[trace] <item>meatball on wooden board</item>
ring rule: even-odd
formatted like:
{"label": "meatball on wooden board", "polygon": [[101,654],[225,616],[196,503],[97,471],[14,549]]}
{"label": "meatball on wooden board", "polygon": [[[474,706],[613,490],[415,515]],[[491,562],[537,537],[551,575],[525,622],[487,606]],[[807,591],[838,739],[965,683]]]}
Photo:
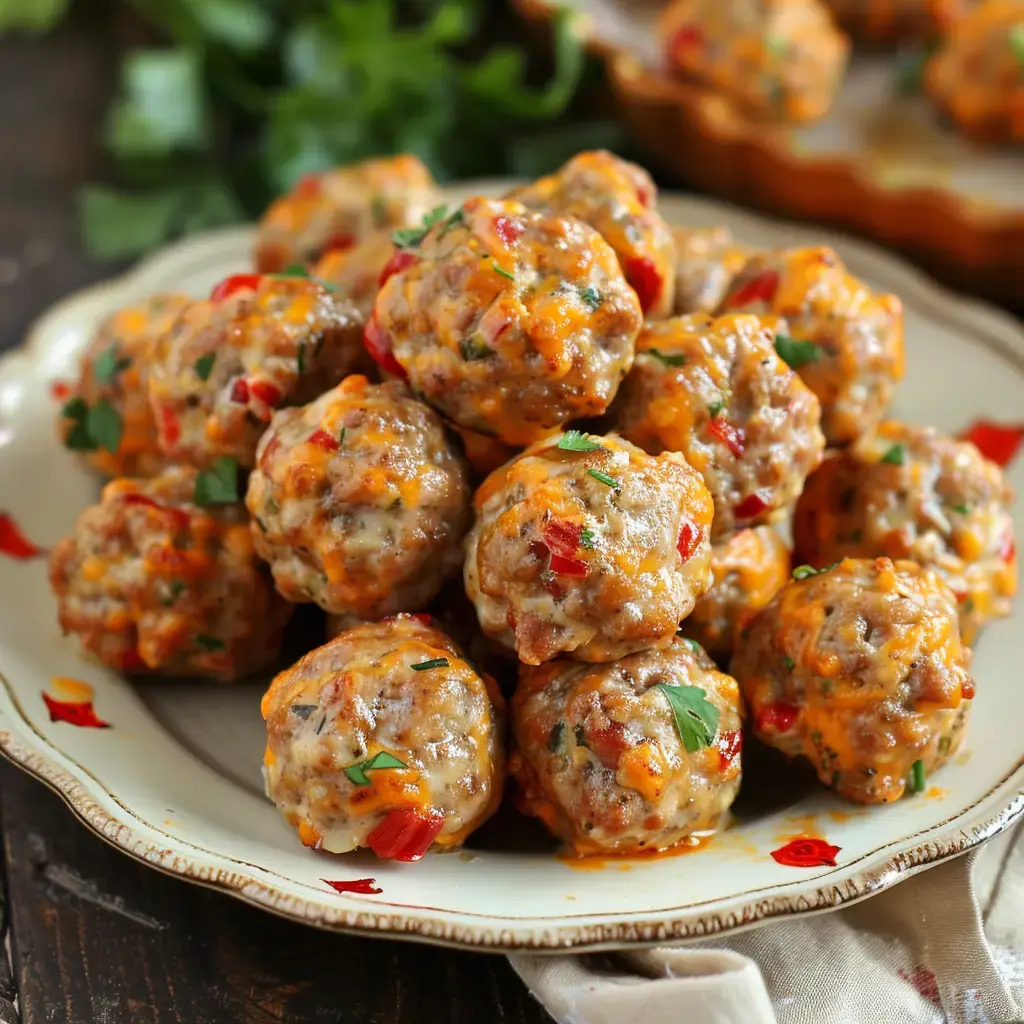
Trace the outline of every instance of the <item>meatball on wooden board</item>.
{"label": "meatball on wooden board", "polygon": [[[147,260],[126,277],[68,299],[40,321],[23,348],[0,361],[0,749],[60,792],[85,823],[138,859],[313,925],[487,949],[612,947],[713,933],[857,899],[989,838],[1024,814],[1023,688],[1024,610],[1006,597],[967,650],[959,627],[975,630],[948,556],[955,551],[985,571],[1014,542],[1010,491],[1024,490],[1024,460],[1013,456],[1024,432],[971,431],[1002,471],[946,445],[979,418],[1013,427],[1024,408],[1024,332],[995,313],[944,294],[898,261],[823,231],[772,224],[713,203],[659,195],[658,211],[672,229],[701,230],[759,253],[830,246],[870,292],[900,298],[907,366],[886,416],[900,433],[849,450],[871,467],[870,505],[820,509],[825,532],[790,555],[766,524],[702,542],[683,560],[681,505],[664,516],[656,554],[629,550],[612,528],[633,492],[617,475],[663,456],[558,448],[560,515],[580,532],[527,519],[527,540],[505,537],[502,559],[486,558],[504,595],[492,599],[494,641],[479,635],[469,601],[438,597],[413,614],[353,627],[324,647],[324,610],[297,606],[285,636],[286,658],[230,684],[273,641],[279,620],[264,565],[260,588],[227,586],[220,605],[201,583],[211,566],[249,573],[263,542],[231,527],[246,493],[244,475],[219,456],[178,494],[157,478],[127,490],[118,482],[99,506],[102,478],[54,430],[71,379],[99,321],[160,291],[202,299],[218,281],[251,268],[253,230],[229,230],[181,243]],[[404,578],[417,605],[454,566],[418,543],[456,542],[464,526],[460,441],[439,420],[394,382],[298,400],[274,414],[277,442],[300,450],[301,485],[325,518],[353,497],[337,481],[374,493],[375,511],[341,551],[347,580]],[[516,675],[516,661],[498,652],[510,607],[540,617],[564,595],[569,636],[603,611],[633,633],[650,618],[629,582],[632,560],[651,573],[701,567],[684,604],[697,603],[682,637],[662,636],[582,661],[564,650]],[[292,504],[266,459],[249,495],[274,544],[273,569],[313,598],[329,534],[277,533]],[[83,645],[116,661],[122,640],[144,632],[153,675],[127,677],[82,656]],[[388,499],[397,472],[429,462],[442,487],[429,504]],[[109,420],[72,409],[65,419],[99,449],[118,448]],[[804,359],[820,339],[789,334],[769,342],[783,361]],[[450,210],[472,194],[498,198],[525,183],[490,182],[445,195]],[[611,425],[568,423],[552,429],[608,445]],[[667,374],[686,354],[663,339],[647,347]],[[47,571],[54,556],[70,634],[62,636]],[[920,580],[904,565],[926,539],[935,558]],[[729,390],[719,416],[734,415],[740,398],[733,373],[718,383]],[[402,538],[402,566],[372,552],[390,538]],[[854,715],[842,671],[856,667],[858,709]],[[119,353],[101,349],[100,376],[116,375]],[[810,469],[815,441],[792,472]],[[878,726],[895,707],[900,728]],[[221,678],[167,677],[181,669]]]}

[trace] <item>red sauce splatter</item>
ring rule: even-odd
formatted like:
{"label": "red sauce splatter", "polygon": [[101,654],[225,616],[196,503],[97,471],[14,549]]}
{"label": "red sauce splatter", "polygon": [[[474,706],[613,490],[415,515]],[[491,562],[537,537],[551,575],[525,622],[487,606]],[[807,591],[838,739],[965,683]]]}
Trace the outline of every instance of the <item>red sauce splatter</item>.
{"label": "red sauce splatter", "polygon": [[397,360],[392,351],[390,338],[381,328],[375,317],[371,317],[366,324],[363,335],[364,346],[374,360],[382,369],[403,379],[407,377],[406,371]]}
{"label": "red sauce splatter", "polygon": [[323,247],[323,252],[348,250],[354,246],[356,241],[355,236],[346,232],[337,232],[328,237]]}
{"label": "red sauce splatter", "polygon": [[340,446],[338,439],[322,429],[318,429],[308,438],[308,442],[320,448],[325,451],[332,452],[339,450]]}
{"label": "red sauce splatter", "polygon": [[497,233],[506,247],[510,247],[514,245],[524,233],[525,228],[520,222],[515,221],[504,215],[500,215],[494,219],[494,226]]}
{"label": "red sauce splatter", "polygon": [[625,261],[624,271],[627,281],[637,294],[642,310],[645,314],[655,306],[661,293],[663,282],[660,274],[651,259],[647,257],[633,257]]}
{"label": "red sauce splatter", "polygon": [[739,519],[749,519],[759,515],[765,511],[769,506],[763,499],[759,493],[755,492],[744,499],[735,507],[734,512],[735,516]]}
{"label": "red sauce splatter", "polygon": [[26,560],[43,555],[45,551],[27,539],[11,516],[5,512],[0,512],[0,552],[17,560]]}
{"label": "red sauce splatter", "polygon": [[727,298],[724,304],[724,308],[734,308],[749,305],[759,301],[767,304],[771,302],[777,290],[780,278],[778,272],[773,270],[765,270],[760,273],[740,287],[737,291]]}
{"label": "red sauce splatter", "polygon": [[110,724],[98,718],[91,701],[79,702],[66,702],[57,700],[44,692],[42,696],[49,712],[51,722],[64,722],[77,727],[90,728],[110,728]]}
{"label": "red sauce splatter", "polygon": [[247,381],[243,378],[239,378],[234,383],[230,395],[231,401],[240,404],[246,404],[249,400],[249,386]]}
{"label": "red sauce splatter", "polygon": [[64,402],[70,396],[72,388],[71,384],[67,382],[57,380],[50,383],[50,393],[52,398],[57,401]]}
{"label": "red sauce splatter", "polygon": [[416,254],[407,250],[396,250],[384,266],[379,276],[378,287],[382,288],[387,280],[393,275],[402,271],[416,262],[418,258]]}
{"label": "red sauce splatter", "polygon": [[795,723],[799,715],[799,710],[796,706],[783,702],[770,702],[762,707],[756,717],[756,728],[758,732],[775,732],[784,733],[789,731]]}
{"label": "red sauce splatter", "polygon": [[742,429],[734,426],[727,421],[724,417],[719,415],[712,418],[709,423],[709,432],[716,438],[724,443],[735,457],[740,458],[745,452],[745,435]]}
{"label": "red sauce splatter", "polygon": [[922,966],[917,966],[909,975],[902,967],[897,971],[898,975],[912,985],[917,992],[937,1007],[941,1009],[941,1001],[936,976],[932,971]]}
{"label": "red sauce splatter", "polygon": [[698,527],[689,519],[684,519],[682,523],[677,541],[677,550],[684,561],[689,560],[694,553],[701,539],[701,533]]}
{"label": "red sauce splatter", "polygon": [[263,275],[248,273],[232,275],[219,282],[212,290],[210,294],[210,302],[221,302],[236,292],[245,289],[257,289],[262,279]]}
{"label": "red sauce splatter", "polygon": [[344,881],[320,879],[339,893],[380,894],[383,890],[375,886],[375,878],[365,878],[348,881]]}
{"label": "red sauce splatter", "polygon": [[983,419],[979,419],[970,424],[961,436],[961,440],[969,441],[975,445],[984,457],[1004,467],[1016,456],[1024,438],[1024,425],[1005,425]]}
{"label": "red sauce splatter", "polygon": [[260,401],[269,406],[275,406],[279,404],[282,398],[282,394],[279,388],[274,384],[268,381],[256,380],[250,386],[250,393]]}
{"label": "red sauce splatter", "polygon": [[714,743],[718,749],[720,761],[720,770],[723,774],[729,771],[740,754],[742,747],[742,733],[738,730],[720,732]]}
{"label": "red sauce splatter", "polygon": [[780,848],[771,852],[771,856],[777,863],[788,866],[801,867],[836,866],[835,858],[842,848],[827,843],[824,839],[807,836],[801,836],[792,840]]}
{"label": "red sauce splatter", "polygon": [[444,826],[445,816],[435,811],[425,813],[409,807],[392,809],[366,839],[367,845],[378,857],[406,862],[412,862],[420,860]]}

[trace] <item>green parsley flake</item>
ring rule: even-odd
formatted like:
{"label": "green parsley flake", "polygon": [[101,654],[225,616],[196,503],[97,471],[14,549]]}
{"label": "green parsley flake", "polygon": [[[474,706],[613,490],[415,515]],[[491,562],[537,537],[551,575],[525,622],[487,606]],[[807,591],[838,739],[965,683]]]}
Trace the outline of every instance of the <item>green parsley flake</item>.
{"label": "green parsley flake", "polygon": [[793,569],[792,576],[793,580],[801,581],[811,577],[825,573],[835,567],[840,563],[836,562],[828,566],[818,569],[808,564],[801,565]]}
{"label": "green parsley flake", "polygon": [[642,354],[648,354],[655,357],[667,366],[678,367],[685,365],[686,360],[683,354],[666,353],[656,348],[645,349]]}
{"label": "green parsley flake", "polygon": [[172,605],[180,594],[186,589],[184,584],[177,580],[172,580],[168,587],[168,594],[163,603],[166,607]]}
{"label": "green parsley flake", "polygon": [[492,260],[492,267],[497,273],[511,281],[515,281],[516,279],[514,273],[510,272],[502,267],[496,260]]}
{"label": "green parsley flake", "polygon": [[588,452],[603,449],[603,445],[593,440],[586,434],[578,430],[567,430],[557,442],[557,448],[564,451]]}
{"label": "green parsley flake", "polygon": [[99,400],[88,412],[85,421],[85,428],[95,447],[103,448],[112,453],[116,453],[123,435],[123,423],[120,415],[106,400]]}
{"label": "green parsley flake", "polygon": [[579,539],[579,546],[587,550],[594,550],[595,546],[595,535],[594,531],[588,528],[581,531]]}
{"label": "green parsley flake", "polygon": [[620,481],[613,477],[599,470],[593,469],[588,469],[587,472],[591,477],[608,486],[617,490],[621,487]]}
{"label": "green parsley flake", "polygon": [[[447,207],[443,204],[435,207],[425,215],[419,227],[396,230],[392,232],[392,241],[398,248],[405,249],[417,248],[424,239],[430,228],[446,219]],[[448,230],[457,215],[461,220],[461,208],[447,220],[444,230]]]}
{"label": "green parsley flake", "polygon": [[223,650],[225,646],[224,642],[217,638],[209,635],[200,634],[195,637],[196,644],[205,651],[211,652]]}
{"label": "green parsley flake", "polygon": [[96,445],[89,433],[86,424],[86,419],[89,409],[87,404],[81,396],[70,399],[62,408],[61,415],[71,421],[72,426],[64,438],[64,446],[74,451],[96,451]]}
{"label": "green parsley flake", "polygon": [[424,671],[440,667],[449,667],[450,663],[447,657],[441,657],[410,665],[411,669],[415,671]]}
{"label": "green parsley flake", "polygon": [[919,759],[914,762],[911,770],[910,791],[913,793],[922,793],[926,785],[926,775],[924,761]]}
{"label": "green parsley flake", "polygon": [[970,513],[971,507],[969,504],[963,503],[961,504],[951,505],[952,510],[961,514],[966,515]]}
{"label": "green parsley flake", "polygon": [[126,357],[118,357],[118,346],[115,342],[102,352],[96,359],[93,366],[93,374],[96,381],[102,384],[113,385],[118,374],[131,365],[131,359]]}
{"label": "green parsley flake", "polygon": [[460,353],[463,359],[468,362],[480,360],[494,354],[493,350],[477,335],[475,334],[468,337],[463,338],[460,344]]}
{"label": "green parsley flake", "polygon": [[212,352],[198,358],[194,364],[194,370],[198,377],[204,382],[208,380],[211,374],[217,353]]}
{"label": "green parsley flake", "polygon": [[795,660],[788,656],[783,657],[783,665],[788,671],[792,671],[795,667]]}
{"label": "green parsley flake", "polygon": [[1009,31],[1008,41],[1012,52],[1019,65],[1024,69],[1024,23],[1018,23]]}
{"label": "green parsley flake", "polygon": [[215,461],[211,469],[200,472],[196,477],[193,502],[202,507],[223,504],[230,504],[239,501],[238,486],[238,463],[233,457],[222,457]]}
{"label": "green parsley flake", "polygon": [[880,460],[883,463],[891,464],[902,467],[905,463],[905,450],[902,445],[897,444],[890,447]]}
{"label": "green parsley flake", "polygon": [[677,731],[686,751],[693,753],[711,745],[717,732],[719,719],[719,710],[706,699],[706,692],[702,687],[674,685],[660,683],[655,686],[664,693],[673,711]]}
{"label": "green parsley flake", "polygon": [[724,408],[724,404],[722,401],[718,401],[708,406],[709,413],[712,419],[716,418],[720,415]]}
{"label": "green parsley flake", "polygon": [[775,340],[775,350],[779,357],[793,370],[819,359],[822,351],[821,346],[809,341],[796,339],[784,334],[778,334]]}
{"label": "green parsley flake", "polygon": [[367,786],[371,784],[371,780],[367,777],[366,772],[372,770],[407,768],[407,764],[385,751],[381,751],[366,760],[345,767],[344,771],[347,777],[357,786]]}
{"label": "green parsley flake", "polygon": [[347,428],[343,427],[342,428],[338,436],[338,440],[339,446],[343,445],[346,437]]}
{"label": "green parsley flake", "polygon": [[695,639],[689,638],[685,638],[686,642],[694,653],[698,654],[702,653],[702,648],[700,644]]}
{"label": "green parsley flake", "polygon": [[592,311],[596,311],[599,307],[602,301],[599,293],[594,287],[589,285],[580,290],[580,296],[582,300]]}

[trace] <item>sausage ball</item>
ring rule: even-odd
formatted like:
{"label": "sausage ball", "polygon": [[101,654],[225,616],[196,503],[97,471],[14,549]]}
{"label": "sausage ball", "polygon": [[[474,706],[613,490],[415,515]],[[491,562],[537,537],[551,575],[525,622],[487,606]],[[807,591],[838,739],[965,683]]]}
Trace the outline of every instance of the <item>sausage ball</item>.
{"label": "sausage ball", "polygon": [[890,802],[924,787],[925,777],[957,751],[975,686],[968,672],[970,649],[961,645],[954,595],[939,576],[911,561],[871,560],[847,559],[818,574],[806,566],[794,570],[794,576],[742,636],[732,664],[758,738],[791,757],[804,756],[811,762],[821,781],[848,799],[867,804]]}
{"label": "sausage ball", "polygon": [[819,119],[829,110],[844,74],[850,43],[836,27],[827,8],[818,0],[764,0],[758,3],[735,3],[718,0],[673,0],[660,15],[659,32],[670,69],[729,98],[749,116],[770,121],[806,122]]}
{"label": "sausage ball", "polygon": [[386,279],[364,337],[368,348],[384,369],[408,375],[412,388],[459,426],[496,437],[507,445],[524,446],[573,419],[604,413],[632,362],[634,341],[643,320],[636,296],[623,277],[615,254],[596,231],[579,221],[529,212],[518,202],[473,198],[412,240],[406,267]]}
{"label": "sausage ball", "polygon": [[255,254],[256,268],[263,272],[278,272],[295,263],[312,264],[328,251],[350,249],[375,230],[397,228],[418,223],[438,202],[436,187],[428,170],[416,156],[404,155],[370,160],[303,177],[291,192],[277,199],[264,214],[258,229]]}
{"label": "sausage ball", "polygon": [[475,495],[476,521],[467,538],[464,582],[484,632],[515,649],[521,661],[537,665],[564,652],[582,661],[609,661],[648,647],[666,647],[683,619],[710,586],[710,531],[713,509],[711,498],[700,478],[681,455],[669,451],[655,458],[615,435],[595,437],[573,431],[538,442],[487,479]]}
{"label": "sausage ball", "polygon": [[772,324],[750,315],[711,317],[701,313],[647,325],[638,340],[634,367],[623,386],[613,411],[614,429],[652,455],[665,451],[680,451],[690,465],[700,473],[715,502],[713,538],[723,537],[737,528],[774,520],[798,497],[807,475],[820,463],[824,442],[820,427],[820,406],[816,397],[774,352],[775,331]]}
{"label": "sausage ball", "polygon": [[499,806],[503,783],[503,701],[492,679],[479,674],[446,635],[410,614],[359,625],[305,656],[275,678],[261,702],[268,735],[264,764],[266,791],[305,845],[337,854],[367,846],[381,858],[418,861],[430,846],[457,846]]}
{"label": "sausage ball", "polygon": [[718,312],[774,313],[786,321],[775,344],[779,353],[818,396],[822,410],[822,428],[829,445],[850,443],[880,420],[904,371],[902,306],[896,296],[874,294],[867,286],[849,274],[836,253],[827,247],[777,251],[754,257],[736,279]]}
{"label": "sausage ball", "polygon": [[826,0],[827,5],[842,28],[849,33],[859,42],[875,45],[889,45],[906,42],[928,42],[947,33],[954,22],[974,6],[975,0]]}
{"label": "sausage ball", "polygon": [[72,535],[61,540],[50,554],[50,582],[58,600],[59,623],[65,633],[77,633],[84,649],[104,663],[120,671],[208,677],[226,682],[271,664],[277,656],[290,606],[276,595],[264,566],[256,556],[244,507],[232,491],[237,481],[214,480],[192,468],[170,467],[148,480],[119,479],[105,486],[100,502],[82,511]]}
{"label": "sausage ball", "polygon": [[270,565],[278,590],[292,602],[314,602],[329,612],[359,621],[423,607],[462,564],[460,541],[469,524],[471,495],[466,467],[446,437],[440,418],[397,381],[376,385],[355,374],[307,406],[278,411],[260,442],[246,497],[257,551]]}
{"label": "sausage ball", "polygon": [[735,241],[728,227],[706,228],[673,228],[677,254],[676,267],[675,312],[679,314],[700,313],[711,313],[720,305],[736,276],[754,253],[754,250]]}
{"label": "sausage ball", "polygon": [[671,231],[656,210],[657,188],[645,170],[606,151],[592,151],[578,154],[557,171],[527,186],[513,190],[508,196],[543,214],[577,219],[597,230],[615,252],[627,281],[637,294],[644,315],[652,320],[668,316],[673,310],[675,249]]}
{"label": "sausage ball", "polygon": [[741,711],[737,681],[719,671],[698,646],[676,637],[667,649],[639,652],[606,664],[589,665],[560,660],[535,668],[522,667],[512,706],[515,746],[509,760],[510,773],[518,782],[517,805],[522,812],[535,817],[578,854],[635,854],[666,849],[711,831],[736,797],[740,783]]}
{"label": "sausage ball", "polygon": [[177,315],[191,300],[185,295],[170,293],[154,294],[136,305],[118,310],[103,320],[91,338],[81,357],[79,381],[69,390],[58,424],[61,438],[66,448],[81,453],[93,468],[108,476],[153,476],[166,463],[157,443],[157,432],[147,397],[147,383],[156,340],[171,326]]}
{"label": "sausage ball", "polygon": [[169,459],[206,467],[220,457],[234,457],[242,466],[253,466],[256,446],[276,408],[303,403],[316,397],[363,363],[364,355],[360,342],[362,320],[352,306],[312,279],[298,276],[235,275],[215,287],[210,299],[189,304],[157,343],[149,380],[149,399],[157,422],[160,447]]}
{"label": "sausage ball", "polygon": [[965,135],[983,142],[1024,142],[1024,6],[1017,0],[984,0],[970,13],[956,23],[940,48],[927,64],[925,71],[925,89],[932,100]]}
{"label": "sausage ball", "polygon": [[712,563],[713,583],[709,591],[698,601],[690,615],[681,623],[680,630],[683,635],[699,642],[718,663],[727,664],[737,645],[741,633],[790,578],[790,553],[781,537],[771,527],[762,526],[740,530],[712,544]]}
{"label": "sausage ball", "polygon": [[396,252],[390,231],[376,231],[352,248],[344,250],[337,249],[327,252],[316,265],[312,273],[316,279],[334,286],[341,297],[351,302],[365,320],[372,312],[383,273]]}
{"label": "sausage ball", "polygon": [[930,568],[943,578],[959,601],[961,635],[965,643],[973,644],[984,623],[1010,613],[1010,599],[1017,589],[1017,562],[1010,506],[1014,495],[999,466],[983,457],[973,444],[948,437],[932,429],[887,420],[844,452],[832,454],[809,479],[797,506],[794,527],[797,560],[822,567],[844,557],[910,559]]}

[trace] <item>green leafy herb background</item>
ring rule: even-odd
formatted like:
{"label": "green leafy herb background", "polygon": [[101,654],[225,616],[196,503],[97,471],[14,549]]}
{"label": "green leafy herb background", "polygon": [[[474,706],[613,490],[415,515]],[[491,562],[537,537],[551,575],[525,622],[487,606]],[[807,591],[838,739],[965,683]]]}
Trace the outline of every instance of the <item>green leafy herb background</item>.
{"label": "green leafy herb background", "polygon": [[[152,43],[123,55],[119,90],[106,115],[103,142],[112,159],[117,186],[89,185],[79,197],[83,237],[94,256],[114,259],[137,254],[170,237],[258,216],[270,200],[304,173],[378,154],[408,151],[420,155],[440,180],[496,174],[536,175],[550,169],[581,148],[602,145],[623,149],[615,123],[576,119],[571,112],[588,70],[570,15],[561,11],[554,21],[552,62],[538,82],[523,46],[506,42],[511,21],[498,0],[123,0],[151,35]],[[66,14],[71,0],[0,0],[0,31],[39,33],[53,29]]]}

